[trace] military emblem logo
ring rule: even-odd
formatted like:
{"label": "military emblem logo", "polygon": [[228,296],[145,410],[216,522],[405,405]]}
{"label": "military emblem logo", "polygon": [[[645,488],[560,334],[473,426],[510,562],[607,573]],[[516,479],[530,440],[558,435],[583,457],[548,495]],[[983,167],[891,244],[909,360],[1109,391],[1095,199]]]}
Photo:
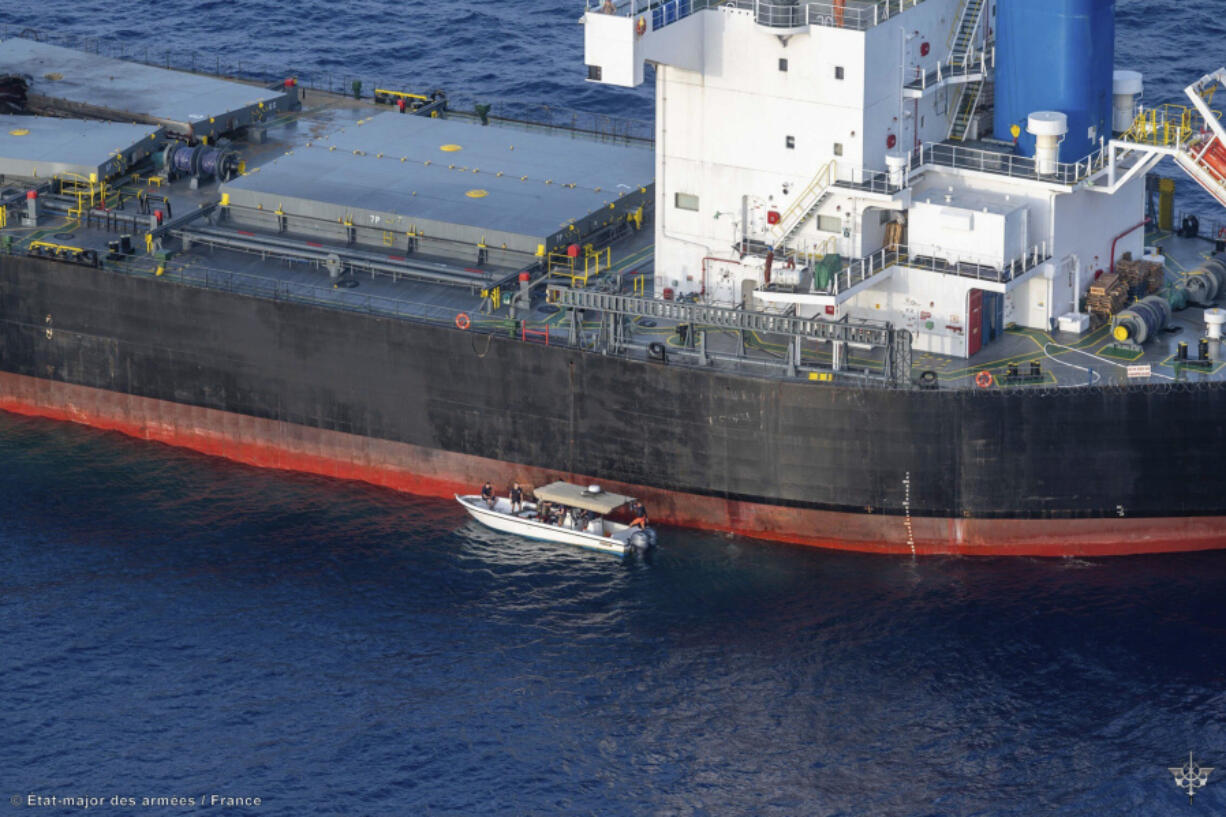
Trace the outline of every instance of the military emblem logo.
{"label": "military emblem logo", "polygon": [[1194,760],[1191,751],[1187,763],[1180,767],[1169,767],[1169,771],[1173,774],[1176,786],[1187,793],[1190,801],[1194,797],[1198,790],[1204,787],[1208,781],[1209,775],[1213,772],[1213,767],[1205,767],[1198,765]]}

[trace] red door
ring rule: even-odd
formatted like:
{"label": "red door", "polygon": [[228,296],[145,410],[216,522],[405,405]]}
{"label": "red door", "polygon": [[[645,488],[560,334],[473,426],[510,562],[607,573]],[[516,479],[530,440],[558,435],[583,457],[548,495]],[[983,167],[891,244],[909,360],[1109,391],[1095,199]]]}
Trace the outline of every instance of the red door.
{"label": "red door", "polygon": [[983,291],[975,289],[969,292],[968,323],[967,329],[968,347],[968,357],[974,357],[983,347]]}

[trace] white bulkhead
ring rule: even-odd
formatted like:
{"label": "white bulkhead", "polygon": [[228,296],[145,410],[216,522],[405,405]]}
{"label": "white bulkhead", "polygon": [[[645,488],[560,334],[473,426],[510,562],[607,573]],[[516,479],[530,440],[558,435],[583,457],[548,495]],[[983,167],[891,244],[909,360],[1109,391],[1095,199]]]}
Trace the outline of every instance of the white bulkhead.
{"label": "white bulkhead", "polygon": [[[970,323],[990,308],[994,322],[1050,330],[1060,315],[1078,311],[1079,298],[1096,272],[1127,252],[1140,253],[1144,207],[1144,172],[1118,178],[1108,169],[1105,148],[1075,164],[1014,156],[1009,142],[993,142],[988,115],[992,95],[991,3],[986,0],[918,0],[802,2],[683,0],[662,3],[593,1],[584,21],[589,79],[630,87],[645,81],[644,64],[654,65],[656,89],[656,297],[668,290],[719,304],[794,311],[803,316],[884,320],[912,330],[916,349],[965,357],[979,350],[986,336]],[[1064,114],[1038,119],[1045,136]]]}

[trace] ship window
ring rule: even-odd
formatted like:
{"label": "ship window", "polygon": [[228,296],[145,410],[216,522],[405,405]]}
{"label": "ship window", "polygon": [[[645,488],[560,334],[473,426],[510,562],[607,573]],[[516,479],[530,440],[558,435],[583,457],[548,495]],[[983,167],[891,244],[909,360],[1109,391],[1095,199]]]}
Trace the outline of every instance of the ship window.
{"label": "ship window", "polygon": [[780,58],[778,62],[779,67],[779,71],[784,72],[788,72],[788,60],[785,58]]}
{"label": "ship window", "polygon": [[678,209],[693,211],[699,211],[699,198],[695,195],[683,193],[675,193],[675,207]]}
{"label": "ship window", "polygon": [[842,230],[842,219],[838,216],[833,216],[819,215],[817,221],[819,231],[830,233],[840,233]]}
{"label": "ship window", "polygon": [[835,143],[833,147],[833,152],[835,156],[843,156],[843,143]]}
{"label": "ship window", "polygon": [[845,76],[844,66],[836,66],[834,70],[836,80],[844,80]]}
{"label": "ship window", "polygon": [[787,135],[785,143],[787,149],[795,149],[795,136]]}
{"label": "ship window", "polygon": [[591,65],[587,65],[588,73],[587,79],[594,81],[602,81],[602,70],[601,66]]}

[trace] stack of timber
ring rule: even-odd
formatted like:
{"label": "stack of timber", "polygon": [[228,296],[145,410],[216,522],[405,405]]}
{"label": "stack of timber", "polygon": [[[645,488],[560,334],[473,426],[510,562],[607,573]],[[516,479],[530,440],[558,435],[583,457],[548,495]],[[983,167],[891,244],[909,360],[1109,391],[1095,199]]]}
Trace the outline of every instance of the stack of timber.
{"label": "stack of timber", "polygon": [[1109,321],[1112,316],[1124,308],[1128,301],[1129,289],[1128,282],[1119,274],[1104,274],[1091,284],[1087,301],[1087,310],[1096,324]]}
{"label": "stack of timber", "polygon": [[1165,275],[1163,265],[1157,262],[1141,260],[1136,261],[1127,256],[1116,263],[1116,268],[1125,280],[1130,290],[1140,291],[1145,295],[1154,294],[1160,291],[1165,282]]}

